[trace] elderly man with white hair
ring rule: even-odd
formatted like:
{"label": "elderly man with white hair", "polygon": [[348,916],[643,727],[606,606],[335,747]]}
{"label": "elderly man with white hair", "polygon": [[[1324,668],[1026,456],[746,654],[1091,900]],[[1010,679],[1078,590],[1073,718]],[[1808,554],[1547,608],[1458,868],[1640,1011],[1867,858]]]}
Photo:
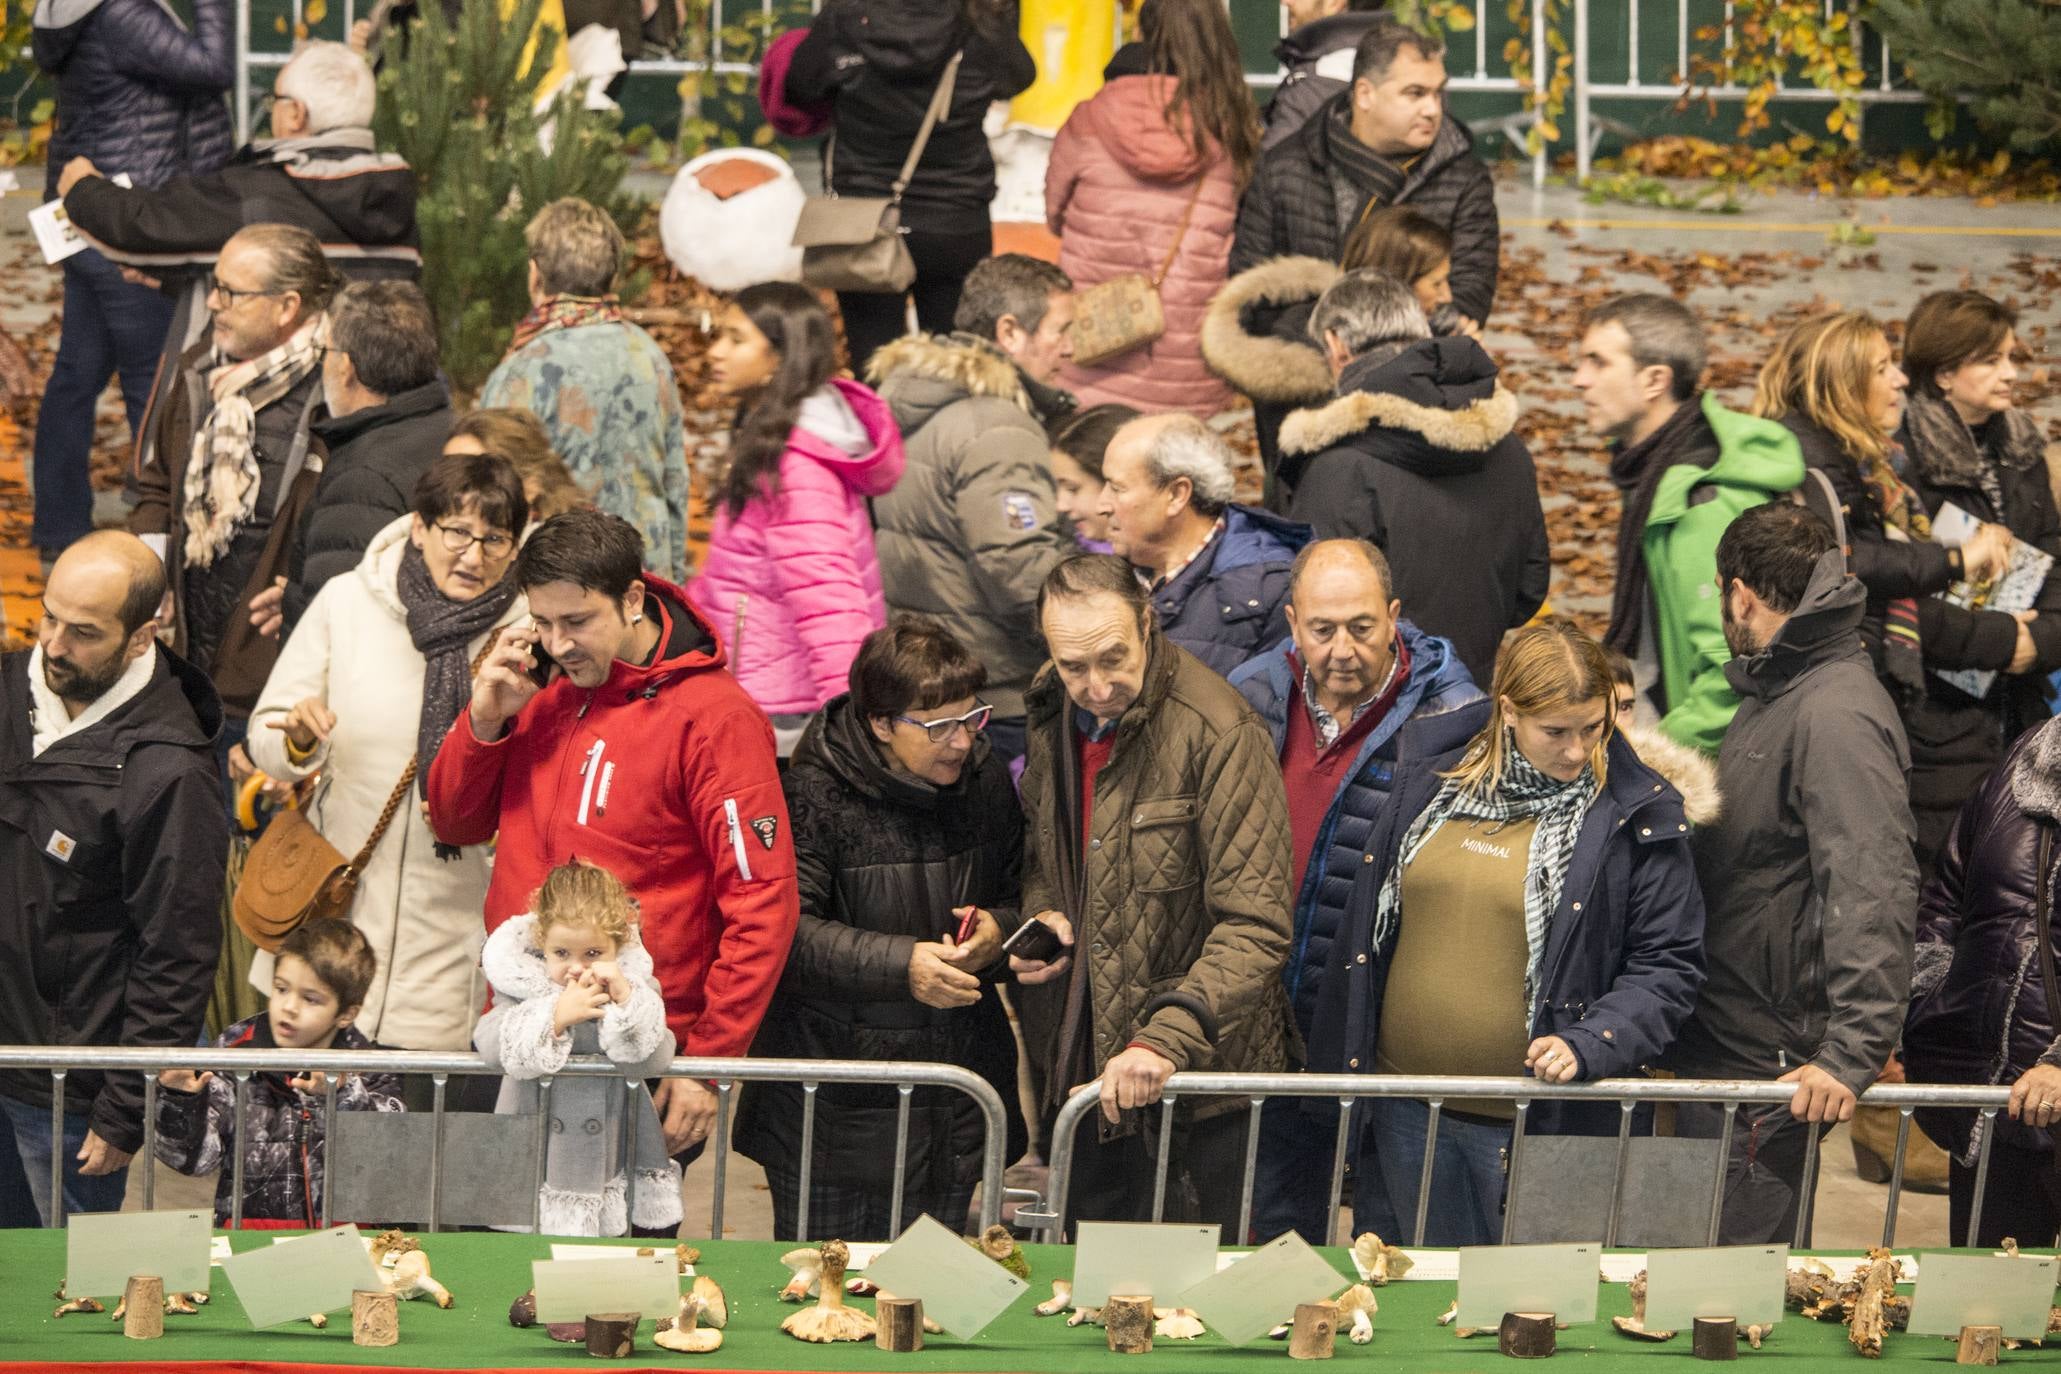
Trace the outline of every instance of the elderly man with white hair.
{"label": "elderly man with white hair", "polygon": [[1319,299],[1308,326],[1335,378],[1336,399],[1293,414],[1281,425],[1279,479],[1294,517],[1311,522],[1320,538],[1365,538],[1384,550],[1395,573],[1393,594],[1407,605],[1421,630],[1450,639],[1476,682],[1489,682],[1503,633],[1530,620],[1545,600],[1550,573],[1549,550],[1533,459],[1515,429],[1518,402],[1500,383],[1496,366],[1475,340],[1462,336],[1435,339],[1410,287],[1379,271],[1359,270],[1342,275]]}
{"label": "elderly man with white hair", "polygon": [[1184,413],[1144,416],[1122,427],[1107,446],[1103,468],[1105,482],[1100,508],[1115,552],[1128,560],[1150,593],[1153,612],[1166,637],[1224,675],[1287,634],[1285,613],[1291,564],[1312,533],[1309,527],[1235,501],[1234,453],[1226,442],[1203,422]]}

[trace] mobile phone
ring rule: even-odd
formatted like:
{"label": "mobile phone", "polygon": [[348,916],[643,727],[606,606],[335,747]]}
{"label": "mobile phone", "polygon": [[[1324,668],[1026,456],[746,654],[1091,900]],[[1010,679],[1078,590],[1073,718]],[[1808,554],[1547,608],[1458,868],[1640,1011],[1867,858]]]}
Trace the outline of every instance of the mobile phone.
{"label": "mobile phone", "polygon": [[1035,962],[1051,963],[1068,949],[1050,925],[1033,919],[1026,921],[1005,940],[1001,948],[1004,954]]}
{"label": "mobile phone", "polygon": [[528,651],[534,663],[527,671],[532,680],[540,687],[547,686],[557,665],[555,661],[539,642],[532,641]]}

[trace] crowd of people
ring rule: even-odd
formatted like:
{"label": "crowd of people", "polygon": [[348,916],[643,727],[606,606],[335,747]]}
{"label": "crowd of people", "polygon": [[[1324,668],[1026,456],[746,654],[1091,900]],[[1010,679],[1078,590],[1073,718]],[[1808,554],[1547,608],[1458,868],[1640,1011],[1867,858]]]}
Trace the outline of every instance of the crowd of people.
{"label": "crowd of people", "polygon": [[[343,44],[308,43],[276,77],[272,137],[235,154],[185,115],[218,105],[223,5],[203,0],[189,32],[145,4],[114,0],[36,38],[61,84],[51,188],[95,246],[67,265],[63,339],[37,439],[37,536],[51,562],[36,647],[0,667],[0,1042],[190,1048],[221,966],[268,995],[219,1047],[476,1049],[504,1076],[487,1110],[552,1117],[540,1215],[554,1233],[668,1235],[719,1108],[711,1083],[661,1075],[672,1056],[944,1061],[979,1073],[1008,1104],[1009,1152],[1047,1151],[1058,1108],[1089,1083],[1100,1099],[1072,1144],[1071,1218],[1147,1219],[1165,1159],[1167,1215],[1233,1225],[1255,1129],[1254,1234],[1328,1240],[1335,1105],[1161,1094],[1179,1070],[1530,1077],[1545,1085],[1663,1073],[1792,1083],[1779,1106],[1680,1105],[1664,1130],[1730,1142],[1721,1234],[1735,1244],[1786,1240],[1809,1215],[1805,1148],[1883,1074],[2013,1086],[2005,1119],[1921,1113],[1947,1159],[1957,1236],[1973,1209],[1976,1151],[1992,1146],[1982,1243],[2061,1230],[2048,1131],[2061,1119],[2061,1015],[2048,910],[2061,782],[2049,673],[2061,667],[2061,531],[2038,426],[2013,406],[2015,316],[1967,289],[1926,295],[1898,333],[1852,311],[1807,318],[1774,345],[1745,413],[1713,397],[1703,324],[1670,296],[1622,295],[1590,313],[1568,372],[1623,498],[1611,619],[1601,640],[1552,612],[1538,474],[1483,334],[1496,298],[1498,230],[1490,173],[1443,102],[1444,50],[1358,0],[1291,0],[1284,83],[1262,115],[1246,98],[1219,0],[1145,0],[1138,30],[1056,142],[1047,191],[1059,262],[993,252],[984,108],[1035,76],[1007,0],[914,6],[830,0],[792,53],[780,98],[828,121],[837,192],[883,195],[932,105],[945,106],[903,198],[913,288],[867,293],[825,294],[783,281],[743,289],[710,324],[711,382],[733,411],[706,555],[688,567],[684,417],[670,362],[616,299],[625,242],[606,212],[575,200],[537,206],[528,226],[531,308],[473,410],[453,404],[420,288],[407,170],[371,146],[372,72]],[[767,1171],[777,1234],[885,1238],[922,1213],[966,1217],[986,1126],[967,1098],[917,1089],[901,1152],[893,1087],[748,1087],[734,1140]],[[248,1223],[310,1225],[323,1187],[319,1095],[347,1110],[416,1110],[419,1087],[384,1076],[258,1075],[241,1116],[221,1075],[165,1070],[156,1096],[159,1157],[197,1173],[240,1153]],[[1502,1234],[1513,1104],[1387,1098],[1351,1115],[1353,1226],[1463,1245]],[[49,1221],[54,1090],[65,1210],[117,1208],[145,1132],[140,1074],[0,1074],[0,1226]],[[226,893],[291,874],[261,840],[232,880],[230,836],[280,798],[359,871],[342,913],[317,901],[239,960]],[[80,518],[80,409],[117,365],[134,382],[162,355],[160,380],[129,388],[140,453],[132,534]],[[1072,357],[1104,282],[1135,271],[1163,293],[1165,332],[1092,367]],[[1210,419],[1235,392],[1258,417],[1266,490],[1241,502],[1237,455]],[[1616,1136],[1616,1107],[1541,1095],[1528,1134]],[[610,1057],[625,1076],[535,1085],[577,1054]],[[162,117],[100,139],[114,90]],[[150,25],[153,63],[110,61]]]}

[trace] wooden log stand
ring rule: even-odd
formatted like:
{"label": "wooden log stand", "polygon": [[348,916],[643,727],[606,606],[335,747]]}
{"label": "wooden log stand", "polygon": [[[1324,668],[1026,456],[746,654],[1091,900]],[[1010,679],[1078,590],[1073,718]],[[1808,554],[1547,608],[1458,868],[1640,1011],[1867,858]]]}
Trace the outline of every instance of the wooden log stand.
{"label": "wooden log stand", "polygon": [[395,1345],[398,1340],[398,1309],[396,1295],[386,1290],[360,1290],[353,1293],[351,1313],[352,1340],[355,1345],[367,1347],[386,1347]]}
{"label": "wooden log stand", "polygon": [[1738,1359],[1738,1329],[1735,1317],[1700,1317],[1693,1319],[1692,1338],[1692,1355],[1699,1360],[1730,1361]]}
{"label": "wooden log stand", "polygon": [[123,1335],[131,1339],[155,1339],[163,1336],[165,1311],[163,1279],[155,1276],[137,1275],[127,1279],[124,1298]]}
{"label": "wooden log stand", "polygon": [[1505,1313],[1498,1327],[1498,1346],[1500,1353],[1511,1358],[1526,1359],[1546,1358],[1554,1354],[1557,1347],[1556,1316],[1550,1313]]}
{"label": "wooden log stand", "polygon": [[1111,1295],[1101,1309],[1102,1319],[1106,1328],[1108,1349],[1114,1353],[1137,1354],[1149,1352],[1153,1346],[1154,1325],[1153,1300],[1149,1295]]}
{"label": "wooden log stand", "polygon": [[1338,1302],[1328,1300],[1297,1305],[1291,1326],[1289,1352],[1291,1358],[1299,1360],[1320,1360],[1333,1358],[1340,1313]]}
{"label": "wooden log stand", "polygon": [[882,1295],[875,1301],[876,1345],[878,1349],[895,1352],[915,1352],[923,1349],[923,1308],[921,1299],[893,1297]]}
{"label": "wooden log stand", "polygon": [[1963,1365],[1993,1366],[1997,1364],[2001,1340],[2001,1327],[1993,1325],[1968,1325],[1960,1329],[1955,1363]]}
{"label": "wooden log stand", "polygon": [[628,1358],[634,1351],[634,1335],[641,1316],[636,1313],[598,1313],[587,1315],[584,1322],[586,1351],[590,1356],[609,1359]]}

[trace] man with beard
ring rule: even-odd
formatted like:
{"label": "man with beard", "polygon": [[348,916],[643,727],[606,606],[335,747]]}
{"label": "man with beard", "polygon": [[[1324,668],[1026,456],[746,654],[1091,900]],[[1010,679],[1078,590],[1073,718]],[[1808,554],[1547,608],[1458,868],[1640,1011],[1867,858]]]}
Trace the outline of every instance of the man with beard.
{"label": "man with beard", "polygon": [[[1911,757],[1895,706],[1880,685],[1858,633],[1867,597],[1826,527],[1801,506],[1779,501],[1744,511],[1729,526],[1715,551],[1725,637],[1733,653],[1726,674],[1741,700],[1718,755],[1723,816],[1694,834],[1694,854],[1706,897],[1705,986],[1666,1063],[1687,1077],[1777,1079],[1797,1085],[1790,1103],[1742,1106],[1732,1132],[1720,1244],[1758,1244],[1790,1239],[1811,1204],[1801,1185],[1807,1134],[1852,1118],[1856,1096],[1872,1082],[1900,1036],[1909,991],[1917,886],[1906,778]],[[1682,1135],[1717,1137],[1723,1126],[1718,1104],[1682,1104],[1677,1117]]]}
{"label": "man with beard", "polygon": [[[163,565],[145,544],[124,532],[99,532],[73,543],[51,569],[35,650],[0,658],[0,924],[0,1044],[55,1046],[181,1047],[194,1045],[212,986],[220,940],[219,912],[228,842],[227,821],[216,793],[213,741],[222,726],[222,710],[207,677],[158,645],[156,613],[166,591]],[[55,1226],[65,1212],[120,1210],[126,1187],[126,1166],[143,1138],[141,1074],[72,1071],[63,1079],[63,1198],[51,1199],[51,1076],[41,1071],[0,1072],[0,1227]]]}
{"label": "man with beard", "polygon": [[1698,391],[1708,355],[1703,326],[1686,306],[1667,296],[1640,293],[1614,297],[1587,316],[1573,385],[1582,396],[1590,429],[1611,442],[1610,475],[1623,495],[1611,622],[1603,643],[1632,660],[1642,724],[1657,714],[1660,731],[1677,743],[1714,755],[1739,700],[1724,676],[1729,658],[1712,589],[1716,543],[1736,514],[1796,488],[1806,474],[1797,440],[1784,425],[1724,408],[1711,391]]}

